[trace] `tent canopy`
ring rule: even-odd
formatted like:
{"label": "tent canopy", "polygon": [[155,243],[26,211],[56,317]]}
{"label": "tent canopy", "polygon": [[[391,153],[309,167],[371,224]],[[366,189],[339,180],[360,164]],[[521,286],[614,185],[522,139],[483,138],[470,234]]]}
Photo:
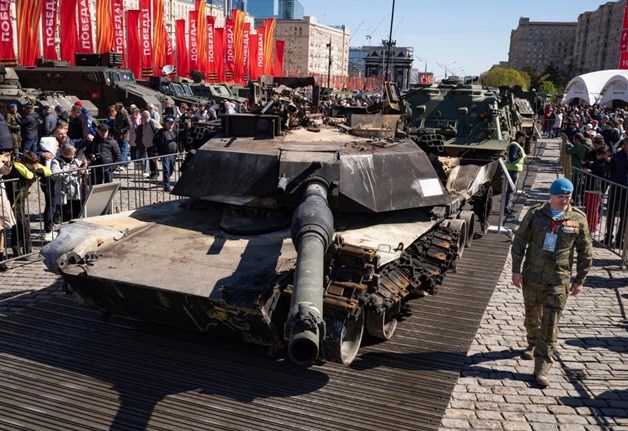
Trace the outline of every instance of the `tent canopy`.
{"label": "tent canopy", "polygon": [[611,70],[604,70],[583,74],[575,77],[567,84],[562,103],[567,104],[571,101],[578,98],[582,99],[590,105],[596,104],[602,95],[602,91],[605,87],[608,81],[615,76],[624,74],[626,71],[616,69]]}
{"label": "tent canopy", "polygon": [[601,105],[610,105],[615,100],[620,100],[628,103],[628,70],[621,73],[614,76],[608,80],[604,87],[600,98],[597,103]]}

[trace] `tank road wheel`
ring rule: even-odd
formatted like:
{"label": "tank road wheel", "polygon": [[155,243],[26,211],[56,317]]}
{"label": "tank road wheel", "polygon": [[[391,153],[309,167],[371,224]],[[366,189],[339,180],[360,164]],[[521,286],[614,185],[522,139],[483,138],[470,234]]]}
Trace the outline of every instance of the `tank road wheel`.
{"label": "tank road wheel", "polygon": [[353,318],[342,319],[337,317],[325,317],[326,332],[322,347],[323,355],[325,360],[332,362],[340,363],[344,365],[349,365],[354,359],[360,347],[364,329],[364,311],[360,310],[357,317]]}
{"label": "tank road wheel", "polygon": [[397,320],[394,318],[387,319],[386,313],[377,313],[373,311],[368,311],[366,318],[366,325],[367,333],[371,336],[383,340],[389,340],[394,334],[397,324]]}
{"label": "tank road wheel", "polygon": [[467,225],[467,236],[466,245],[467,247],[471,245],[475,228],[475,212],[467,210],[464,210],[459,213],[458,218],[465,221]]}
{"label": "tank road wheel", "polygon": [[453,219],[449,221],[448,227],[459,234],[457,241],[457,252],[458,258],[462,256],[467,243],[468,231],[466,222],[462,219]]}
{"label": "tank road wheel", "polygon": [[477,200],[474,204],[474,211],[477,215],[481,225],[481,230],[484,235],[488,232],[490,217],[492,211],[493,197],[493,191],[492,187],[488,187],[487,189],[480,199]]}

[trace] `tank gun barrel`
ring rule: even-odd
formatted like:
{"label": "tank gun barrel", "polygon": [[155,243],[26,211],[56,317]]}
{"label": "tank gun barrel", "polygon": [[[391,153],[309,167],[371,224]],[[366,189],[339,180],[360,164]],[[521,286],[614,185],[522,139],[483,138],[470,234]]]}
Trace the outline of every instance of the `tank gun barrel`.
{"label": "tank gun barrel", "polygon": [[293,362],[302,365],[311,365],[319,357],[320,343],[325,335],[325,326],[323,318],[324,270],[324,255],[331,241],[333,233],[333,216],[328,205],[328,187],[324,180],[314,180],[306,184],[303,199],[293,215],[291,231],[293,242],[297,251],[297,257],[290,310],[283,334],[288,341],[288,355]]}

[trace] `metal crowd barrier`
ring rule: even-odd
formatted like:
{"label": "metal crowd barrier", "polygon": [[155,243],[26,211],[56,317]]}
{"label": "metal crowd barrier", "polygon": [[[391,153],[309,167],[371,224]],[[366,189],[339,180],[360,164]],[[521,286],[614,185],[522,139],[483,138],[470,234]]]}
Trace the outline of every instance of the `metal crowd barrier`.
{"label": "metal crowd barrier", "polygon": [[612,182],[572,166],[572,181],[574,185],[574,192],[573,197],[575,204],[581,208],[586,214],[588,223],[593,239],[604,245],[605,247],[621,256],[621,268],[625,269],[628,263],[628,187]]}
{"label": "metal crowd barrier", "polygon": [[[110,172],[112,181],[121,183],[112,200],[111,209],[115,213],[133,210],[143,206],[164,201],[182,199],[165,190],[162,183],[163,166],[162,159],[170,156],[156,156],[138,160],[102,165],[54,174],[48,178],[37,178],[28,189],[28,194],[24,188],[24,182],[16,179],[0,179],[0,187],[5,189],[11,208],[5,208],[0,202],[0,219],[4,218],[8,211],[12,211],[18,223],[11,229],[6,229],[0,239],[5,244],[4,253],[0,253],[0,262],[25,258],[37,252],[51,238],[44,239],[46,224],[52,226],[53,238],[62,225],[80,216],[82,206],[94,181],[103,178],[106,172]],[[60,181],[68,180],[70,176],[79,181],[80,197],[78,201],[67,200],[57,194],[56,184]],[[171,187],[178,181],[185,153],[169,155],[176,157],[175,168],[170,180]],[[158,170],[157,178],[149,178],[145,171],[151,163]]]}

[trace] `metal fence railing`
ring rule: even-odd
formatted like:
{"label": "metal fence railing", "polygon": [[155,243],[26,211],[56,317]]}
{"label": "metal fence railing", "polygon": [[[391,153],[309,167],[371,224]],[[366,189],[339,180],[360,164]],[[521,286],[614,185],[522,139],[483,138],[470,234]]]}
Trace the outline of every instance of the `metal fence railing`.
{"label": "metal fence railing", "polygon": [[628,264],[628,187],[612,182],[572,166],[571,171],[571,178],[574,185],[574,192],[573,197],[575,204],[585,211],[588,223],[593,239],[604,245],[605,247],[621,256],[621,267],[625,269]]}
{"label": "metal fence railing", "polygon": [[[165,156],[157,156],[135,161],[115,163],[59,172],[48,178],[36,178],[32,183],[19,179],[0,179],[0,186],[5,190],[9,203],[9,208],[0,203],[0,220],[7,216],[7,211],[11,211],[17,222],[13,228],[5,230],[0,237],[4,247],[0,247],[0,262],[22,258],[40,250],[38,249],[55,236],[60,226],[69,221],[80,216],[82,207],[92,185],[108,181],[118,182],[120,186],[113,198],[111,208],[115,212],[130,211],[149,204],[171,200],[180,200],[178,196],[171,195],[168,189],[179,179],[184,153]],[[172,158],[166,161],[169,166],[174,162],[169,187],[164,187],[163,174],[164,158]],[[151,176],[150,171],[157,174]]]}

